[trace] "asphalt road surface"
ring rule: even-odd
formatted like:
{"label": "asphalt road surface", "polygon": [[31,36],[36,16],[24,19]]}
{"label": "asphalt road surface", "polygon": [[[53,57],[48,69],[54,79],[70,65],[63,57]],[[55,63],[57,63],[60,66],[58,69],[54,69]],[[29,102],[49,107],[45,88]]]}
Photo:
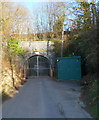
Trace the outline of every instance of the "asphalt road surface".
{"label": "asphalt road surface", "polygon": [[91,116],[83,109],[84,105],[79,99],[80,95],[81,86],[75,82],[72,81],[58,82],[52,80],[48,77],[32,77],[22,86],[24,87],[20,88],[19,93],[18,93],[11,99],[7,101],[3,104],[2,113],[2,117],[5,118],[91,118]]}

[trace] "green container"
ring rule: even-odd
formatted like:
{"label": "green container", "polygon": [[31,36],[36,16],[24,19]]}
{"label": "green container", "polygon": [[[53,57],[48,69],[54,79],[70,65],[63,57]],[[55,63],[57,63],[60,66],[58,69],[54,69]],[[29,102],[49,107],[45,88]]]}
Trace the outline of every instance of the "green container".
{"label": "green container", "polygon": [[81,56],[73,56],[69,57],[65,57],[59,58],[57,60],[57,66],[58,80],[81,80],[82,76],[81,69]]}

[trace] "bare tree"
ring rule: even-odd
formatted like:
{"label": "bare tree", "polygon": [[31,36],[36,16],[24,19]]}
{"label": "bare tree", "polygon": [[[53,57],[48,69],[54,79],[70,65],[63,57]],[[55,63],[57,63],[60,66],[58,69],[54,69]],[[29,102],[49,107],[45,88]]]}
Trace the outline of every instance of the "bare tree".
{"label": "bare tree", "polygon": [[[13,42],[15,37],[16,38],[20,40],[21,40],[20,38],[20,34],[23,33],[25,33],[24,28],[24,24],[26,24],[28,17],[29,13],[28,15],[28,10],[25,8],[19,5],[15,5],[14,3],[10,3],[2,2],[0,5],[0,9],[2,9],[2,15],[0,19],[1,26],[1,30],[0,28],[2,35],[2,48],[4,52],[5,50],[5,54],[8,58],[11,72],[11,74],[13,82],[13,86],[15,87],[14,80],[15,82],[14,77],[14,72],[15,68],[14,70],[13,64],[15,61],[16,57],[12,57],[14,56],[10,53],[10,49],[8,49],[9,45],[7,44],[9,44],[9,40],[13,39],[12,40]],[[15,44],[17,45],[17,43],[15,40]],[[17,55],[16,52],[15,54]]]}

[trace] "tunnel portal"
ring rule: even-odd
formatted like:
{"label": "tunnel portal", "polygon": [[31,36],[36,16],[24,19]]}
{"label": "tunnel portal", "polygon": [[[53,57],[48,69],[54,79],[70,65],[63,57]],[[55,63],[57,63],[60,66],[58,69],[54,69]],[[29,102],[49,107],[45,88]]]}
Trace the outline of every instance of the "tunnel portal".
{"label": "tunnel portal", "polygon": [[28,76],[49,76],[50,74],[50,63],[49,59],[41,55],[35,55],[31,57],[28,59]]}

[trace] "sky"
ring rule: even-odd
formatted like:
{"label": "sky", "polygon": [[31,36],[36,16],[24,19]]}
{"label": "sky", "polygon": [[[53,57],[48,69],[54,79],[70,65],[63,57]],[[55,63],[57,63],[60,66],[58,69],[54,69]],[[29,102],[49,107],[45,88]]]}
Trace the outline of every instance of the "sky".
{"label": "sky", "polygon": [[[71,3],[76,1],[74,0],[17,0],[18,5],[19,4],[23,5],[29,9],[30,13],[33,13],[33,10],[36,10],[36,12],[39,7],[39,10],[42,5],[42,3],[47,2],[63,2],[61,1],[66,2],[71,2]],[[93,1],[91,0],[87,0],[88,2]],[[96,2],[99,0],[95,0]],[[77,0],[80,1],[81,3],[81,0]],[[16,1],[16,0],[12,0],[15,1]],[[82,0],[85,1],[86,1],[86,0]],[[73,16],[72,15],[72,17],[73,17]],[[45,19],[46,19],[46,18],[45,17]]]}
{"label": "sky", "polygon": [[32,8],[36,8],[41,6],[41,3],[35,2],[19,2],[21,3],[17,3],[23,5],[29,9],[31,11],[34,9]]}
{"label": "sky", "polygon": [[[69,2],[67,1],[72,2],[76,0],[2,0],[1,0],[1,2],[34,2],[32,3],[37,2]],[[91,0],[77,0],[77,1],[81,2],[82,1],[88,1],[88,2],[92,1],[94,0]],[[99,2],[97,1],[99,1],[99,0],[95,0],[93,1]]]}
{"label": "sky", "polygon": [[[61,1],[66,2],[74,2],[76,0],[12,0],[10,1],[17,2],[19,4],[21,4],[28,8],[31,12],[33,9],[34,8],[40,7],[43,2],[63,2]],[[81,2],[82,1],[87,1],[85,0],[77,0]],[[99,0],[95,0],[97,3]],[[89,2],[93,0],[88,0]]]}
{"label": "sky", "polygon": [[[4,2],[4,1],[9,2],[13,2],[11,1],[18,2],[58,2],[71,1],[69,0],[0,0]],[[70,0],[73,1],[75,0]],[[82,0],[80,0],[80,1],[81,1]]]}
{"label": "sky", "polygon": [[[34,9],[35,13],[34,11],[35,15],[37,11],[38,13],[38,7],[40,11],[40,7],[42,7],[42,4],[45,2],[72,2],[70,3],[77,1],[75,0],[3,0],[3,3],[5,1],[11,2],[15,2],[16,3],[24,6],[27,7],[30,12],[30,13],[32,17],[33,11]],[[88,0],[87,1],[89,1],[89,2],[93,0]],[[99,0],[95,0],[96,2],[99,1]],[[82,0],[81,0],[77,0],[81,2]],[[86,1],[87,0],[83,0],[84,1]],[[46,18],[47,17],[43,18],[46,19]],[[73,17],[73,16],[72,15],[72,17]],[[35,24],[35,23],[34,22],[34,24]],[[69,23],[68,22],[68,24],[69,24]],[[2,1],[2,0],[1,0],[1,1]]]}
{"label": "sky", "polygon": [[[15,2],[19,4],[23,5],[29,9],[31,12],[33,9],[34,8],[42,6],[41,5],[41,3],[46,2],[72,2],[76,1],[76,0],[0,0],[3,2],[5,1],[10,2]],[[77,0],[78,1],[81,1],[79,2],[84,1],[88,1],[89,2],[93,0]],[[94,1],[98,2],[99,0],[94,0]]]}

